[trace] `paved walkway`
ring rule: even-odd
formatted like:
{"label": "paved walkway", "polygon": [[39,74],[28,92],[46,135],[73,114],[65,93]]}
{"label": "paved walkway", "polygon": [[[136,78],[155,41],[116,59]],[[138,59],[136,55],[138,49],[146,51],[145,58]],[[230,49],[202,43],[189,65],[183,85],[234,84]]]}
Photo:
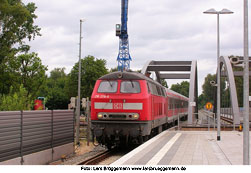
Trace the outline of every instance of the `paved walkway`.
{"label": "paved walkway", "polygon": [[115,162],[114,161],[113,165],[241,165],[243,162],[243,133],[241,132],[228,131],[221,132],[221,141],[216,141],[217,132],[199,131],[164,131],[159,135],[148,141]]}

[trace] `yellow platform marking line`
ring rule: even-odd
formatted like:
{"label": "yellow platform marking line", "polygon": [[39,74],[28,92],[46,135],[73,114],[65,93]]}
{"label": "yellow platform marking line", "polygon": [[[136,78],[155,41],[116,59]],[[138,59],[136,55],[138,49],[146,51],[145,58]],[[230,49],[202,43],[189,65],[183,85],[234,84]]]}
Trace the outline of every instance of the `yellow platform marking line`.
{"label": "yellow platform marking line", "polygon": [[151,160],[146,163],[146,165],[157,165],[159,162],[165,155],[172,146],[178,139],[181,135],[181,133],[177,133],[174,137],[165,144],[158,153],[155,154]]}

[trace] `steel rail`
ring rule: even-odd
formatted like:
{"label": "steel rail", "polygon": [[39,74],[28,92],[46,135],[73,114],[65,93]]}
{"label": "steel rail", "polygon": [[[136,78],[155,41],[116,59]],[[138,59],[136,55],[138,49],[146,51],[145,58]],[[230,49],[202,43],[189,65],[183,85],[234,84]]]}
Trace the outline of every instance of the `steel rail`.
{"label": "steel rail", "polygon": [[86,160],[79,163],[78,165],[96,165],[100,162],[108,158],[114,154],[116,152],[113,150],[110,150],[103,152],[92,157]]}

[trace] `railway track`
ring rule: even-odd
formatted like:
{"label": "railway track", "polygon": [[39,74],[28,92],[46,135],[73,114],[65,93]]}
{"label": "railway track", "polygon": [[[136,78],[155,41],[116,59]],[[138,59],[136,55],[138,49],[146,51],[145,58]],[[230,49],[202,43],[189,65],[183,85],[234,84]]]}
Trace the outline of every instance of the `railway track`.
{"label": "railway track", "polygon": [[222,120],[228,123],[233,124],[233,119],[232,119],[225,117],[221,116],[221,120]]}
{"label": "railway track", "polygon": [[[80,161],[75,164],[80,165],[108,165],[112,163],[121,157],[128,153],[136,147],[137,147],[136,145],[128,148],[123,149],[115,148],[111,150],[104,151],[89,158],[84,160],[85,161]],[[168,129],[175,131],[177,129],[177,125],[170,128]],[[151,136],[154,137],[155,135]]]}
{"label": "railway track", "polygon": [[79,165],[96,165],[100,162],[110,157],[114,154],[115,151],[113,150],[109,150],[104,152],[103,152],[88,159],[78,164]]}
{"label": "railway track", "polygon": [[[233,124],[233,119],[222,116],[221,115],[221,120],[230,124]],[[203,113],[208,114],[208,112],[202,111]],[[213,118],[212,114],[211,116],[210,114],[210,118]],[[216,116],[216,118],[217,118],[217,117]]]}
{"label": "railway track", "polygon": [[80,165],[108,165],[112,163],[126,154],[132,150],[133,148],[130,149],[120,150],[117,148],[113,148],[115,149],[105,151],[94,156],[90,158],[79,163],[77,164]]}

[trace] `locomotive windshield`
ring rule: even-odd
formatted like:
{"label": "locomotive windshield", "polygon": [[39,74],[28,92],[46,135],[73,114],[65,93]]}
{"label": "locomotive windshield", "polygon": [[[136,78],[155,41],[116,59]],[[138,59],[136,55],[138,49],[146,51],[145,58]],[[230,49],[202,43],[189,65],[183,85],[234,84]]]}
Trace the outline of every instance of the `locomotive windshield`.
{"label": "locomotive windshield", "polygon": [[121,83],[120,92],[123,93],[140,93],[140,86],[139,82],[135,81],[122,81]]}
{"label": "locomotive windshield", "polygon": [[116,93],[117,91],[118,82],[116,81],[102,81],[99,86],[98,91],[98,93]]}

